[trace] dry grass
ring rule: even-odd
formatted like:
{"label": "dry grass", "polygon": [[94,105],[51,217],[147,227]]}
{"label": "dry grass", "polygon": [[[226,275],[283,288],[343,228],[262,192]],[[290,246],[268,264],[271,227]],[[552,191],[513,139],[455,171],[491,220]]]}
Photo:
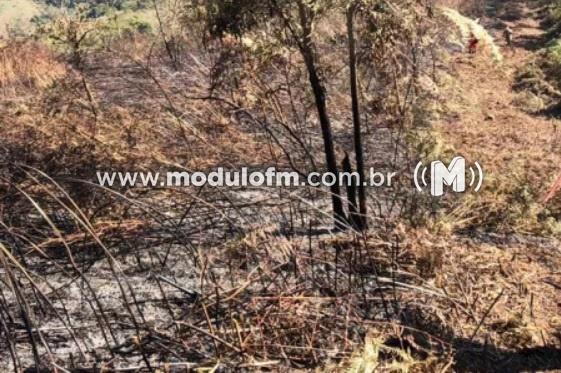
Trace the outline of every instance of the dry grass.
{"label": "dry grass", "polygon": [[0,48],[0,90],[4,96],[14,95],[19,89],[28,89],[41,90],[47,88],[56,80],[65,75],[67,70],[65,64],[57,61],[52,53],[42,43],[23,41],[11,41]]}
{"label": "dry grass", "polygon": [[[558,268],[561,262],[557,241],[472,231],[470,236],[456,234],[465,228],[484,228],[491,231],[544,232],[538,197],[548,184],[530,173],[539,170],[549,174],[558,163],[555,140],[546,120],[535,118],[511,105],[510,76],[490,65],[487,56],[440,61],[451,74],[429,74],[427,58],[413,90],[406,58],[376,38],[373,93],[365,96],[365,107],[372,112],[367,144],[373,165],[411,145],[405,129],[422,122],[426,136],[415,143],[420,153],[432,157],[456,151],[482,163],[489,175],[485,193],[431,208],[419,203],[427,223],[437,225],[449,235],[410,226],[408,217],[381,206],[386,195],[373,195],[370,232],[332,232],[325,194],[314,189],[274,190],[128,188],[105,190],[89,183],[95,170],[209,169],[217,166],[300,167],[304,170],[321,163],[321,144],[305,73],[295,52],[231,38],[203,48],[190,38],[181,39],[174,67],[163,48],[147,36],[135,35],[86,56],[79,72],[56,62],[48,51],[23,43],[23,56],[33,57],[20,68],[5,50],[7,90],[0,105],[3,141],[0,151],[0,314],[0,330],[3,362],[0,368],[64,367],[72,371],[102,370],[172,371],[176,369],[304,371],[484,371],[497,366],[505,371],[559,368]],[[340,17],[320,25],[329,32],[320,42],[337,140],[348,149],[348,84],[344,74],[345,48],[332,48],[343,35],[328,24],[342,25]],[[412,90],[426,101],[443,100],[428,110],[411,97],[416,107],[403,113],[403,99]],[[438,137],[430,138],[432,109],[439,113]],[[254,47],[269,52],[256,58],[243,53]],[[406,191],[395,190],[406,195],[394,204],[413,203]]]}
{"label": "dry grass", "polygon": [[[513,91],[515,69],[523,64],[525,57],[521,51],[505,61],[505,67],[492,68],[482,56],[458,58],[453,62],[455,74],[444,76],[442,80],[449,98],[444,109],[445,114],[436,128],[439,135],[454,151],[482,164],[486,174],[485,188],[482,193],[466,197],[443,217],[443,224],[456,228],[477,227],[509,231],[557,234],[559,230],[554,220],[558,209],[556,201],[543,205],[543,200],[559,172],[559,140],[556,121],[548,118],[536,116],[529,112],[527,107],[520,107],[521,94]],[[481,79],[481,72],[485,72],[485,79]]]}
{"label": "dry grass", "polygon": [[463,338],[490,343],[495,346],[506,349],[522,349],[559,344],[558,291],[551,283],[556,284],[560,279],[554,268],[561,258],[558,252],[552,251],[546,260],[544,256],[546,249],[540,250],[529,245],[503,244],[499,247],[492,244],[477,245],[477,250],[473,245],[453,246],[448,249],[455,254],[446,257],[440,270],[433,281],[452,298],[457,300],[463,305],[457,308],[452,306],[452,314],[442,314],[449,328],[453,328],[455,333]]}

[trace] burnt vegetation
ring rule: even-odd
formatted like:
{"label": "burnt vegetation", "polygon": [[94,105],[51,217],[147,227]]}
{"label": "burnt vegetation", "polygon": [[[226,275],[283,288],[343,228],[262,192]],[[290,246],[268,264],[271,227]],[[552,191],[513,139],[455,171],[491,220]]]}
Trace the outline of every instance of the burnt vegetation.
{"label": "burnt vegetation", "polygon": [[[31,372],[337,371],[346,372],[403,371],[525,371],[561,369],[559,210],[559,145],[554,107],[560,98],[549,92],[544,110],[528,110],[523,101],[546,93],[523,81],[538,45],[549,50],[537,56],[556,56],[557,44],[539,44],[556,37],[558,7],[535,1],[293,0],[192,0],[48,1],[29,34],[7,34],[0,46],[0,371]],[[371,168],[381,172],[399,171],[390,187],[370,188],[358,182],[346,187],[227,187],[100,186],[96,172],[212,171],[217,168],[263,170],[273,167],[306,175],[312,172],[356,172],[364,181]],[[449,161],[458,153],[483,164],[488,177],[482,193],[434,198],[414,190],[410,172],[418,162]],[[516,53],[503,59],[499,37],[505,22],[514,22]],[[462,51],[471,30],[482,33],[480,51],[472,57]],[[552,70],[542,69],[539,76],[556,92]],[[509,3],[516,3],[516,20]]]}

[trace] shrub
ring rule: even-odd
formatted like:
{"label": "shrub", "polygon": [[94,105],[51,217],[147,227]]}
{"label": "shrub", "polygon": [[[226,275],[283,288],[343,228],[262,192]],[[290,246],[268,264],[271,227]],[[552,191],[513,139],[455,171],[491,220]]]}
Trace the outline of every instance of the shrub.
{"label": "shrub", "polygon": [[130,28],[137,32],[142,33],[151,33],[152,31],[152,26],[149,22],[142,20],[139,19],[135,17],[128,21]]}

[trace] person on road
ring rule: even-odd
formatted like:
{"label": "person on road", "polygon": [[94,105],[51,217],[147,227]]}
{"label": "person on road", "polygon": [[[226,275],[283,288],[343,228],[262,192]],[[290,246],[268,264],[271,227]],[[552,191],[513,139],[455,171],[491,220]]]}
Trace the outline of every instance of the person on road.
{"label": "person on road", "polygon": [[513,38],[513,30],[509,27],[511,26],[507,26],[504,31],[503,34],[507,47],[514,51]]}

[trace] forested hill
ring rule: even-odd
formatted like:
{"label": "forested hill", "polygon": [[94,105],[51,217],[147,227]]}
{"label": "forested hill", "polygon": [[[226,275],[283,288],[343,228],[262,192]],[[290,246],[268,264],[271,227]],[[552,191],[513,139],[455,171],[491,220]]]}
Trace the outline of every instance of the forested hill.
{"label": "forested hill", "polygon": [[[57,18],[61,12],[79,12],[83,17],[94,19],[119,15],[123,18],[130,19],[134,17],[143,22],[151,23],[153,19],[151,12],[153,8],[154,2],[150,0],[0,0],[0,36],[29,36],[37,31],[42,26]],[[157,0],[156,4],[161,4],[162,0]]]}

